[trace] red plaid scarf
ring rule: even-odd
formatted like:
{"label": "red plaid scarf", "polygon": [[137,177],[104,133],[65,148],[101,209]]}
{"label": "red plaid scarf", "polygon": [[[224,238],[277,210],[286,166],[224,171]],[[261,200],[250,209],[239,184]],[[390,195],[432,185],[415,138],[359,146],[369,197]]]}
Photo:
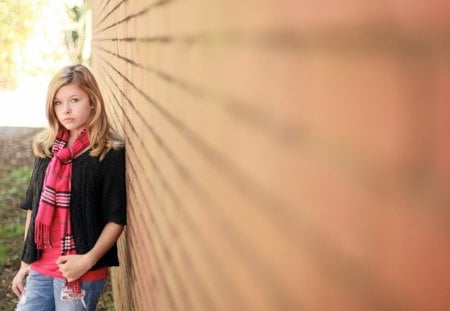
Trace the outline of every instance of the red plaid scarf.
{"label": "red plaid scarf", "polygon": [[[89,136],[86,130],[83,130],[71,146],[66,148],[70,134],[68,130],[63,129],[59,131],[53,144],[52,149],[53,156],[49,163],[47,168],[35,223],[35,240],[38,249],[53,248],[50,231],[55,208],[61,208],[62,216],[62,228],[63,235],[61,243],[61,255],[76,254],[75,244],[72,232],[70,217],[71,176],[72,172],[72,159],[90,145]],[[80,281],[76,280],[67,284],[71,291],[76,295],[81,293]]]}

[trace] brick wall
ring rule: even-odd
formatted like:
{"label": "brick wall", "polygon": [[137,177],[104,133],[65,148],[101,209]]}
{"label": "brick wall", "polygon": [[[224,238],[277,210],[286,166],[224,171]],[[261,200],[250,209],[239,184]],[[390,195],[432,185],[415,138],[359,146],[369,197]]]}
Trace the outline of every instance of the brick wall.
{"label": "brick wall", "polygon": [[114,270],[113,285],[117,310],[442,310],[450,310],[450,228],[449,224],[450,148],[450,86],[450,2],[442,0],[340,1],[201,1],[132,1],[102,0],[93,2],[93,67],[106,98],[113,123],[126,138],[129,222],[120,242],[121,267]]}

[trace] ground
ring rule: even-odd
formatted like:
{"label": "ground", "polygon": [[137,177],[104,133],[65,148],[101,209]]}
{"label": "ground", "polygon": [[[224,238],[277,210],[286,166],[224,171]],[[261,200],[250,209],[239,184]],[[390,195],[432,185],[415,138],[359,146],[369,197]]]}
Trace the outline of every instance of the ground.
{"label": "ground", "polygon": [[[21,199],[25,193],[31,173],[32,163],[31,141],[33,136],[40,129],[32,128],[18,128],[0,127],[0,271],[2,271],[2,277],[0,281],[0,310],[14,310],[16,298],[10,289],[10,284],[19,266],[20,261],[19,257],[21,253],[25,218],[25,212],[21,210],[18,206]],[[97,310],[103,311],[110,310],[114,310],[112,301],[111,286],[108,281],[105,291],[99,302]]]}

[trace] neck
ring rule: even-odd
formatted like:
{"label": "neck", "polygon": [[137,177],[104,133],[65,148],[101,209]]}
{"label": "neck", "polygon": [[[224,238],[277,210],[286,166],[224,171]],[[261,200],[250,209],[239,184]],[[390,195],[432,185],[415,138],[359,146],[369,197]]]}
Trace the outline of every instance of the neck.
{"label": "neck", "polygon": [[71,146],[75,140],[76,140],[79,135],[79,133],[84,129],[80,128],[77,128],[79,129],[74,129],[70,131],[69,139],[68,142],[68,146]]}

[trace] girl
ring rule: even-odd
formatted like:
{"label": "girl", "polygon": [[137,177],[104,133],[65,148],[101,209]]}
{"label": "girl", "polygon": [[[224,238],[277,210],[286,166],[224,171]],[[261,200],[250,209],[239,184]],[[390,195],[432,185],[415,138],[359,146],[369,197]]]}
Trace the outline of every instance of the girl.
{"label": "girl", "polygon": [[[123,230],[126,220],[125,155],[123,144],[108,123],[103,100],[95,78],[83,64],[62,68],[50,82],[47,98],[46,110],[49,127],[36,136],[33,142],[33,151],[36,157],[30,183],[20,207],[27,210],[24,245],[20,268],[12,282],[12,290],[20,299],[16,310],[94,310],[106,280],[109,266],[118,266],[118,259],[116,242]],[[22,284],[26,278],[26,287]]]}

